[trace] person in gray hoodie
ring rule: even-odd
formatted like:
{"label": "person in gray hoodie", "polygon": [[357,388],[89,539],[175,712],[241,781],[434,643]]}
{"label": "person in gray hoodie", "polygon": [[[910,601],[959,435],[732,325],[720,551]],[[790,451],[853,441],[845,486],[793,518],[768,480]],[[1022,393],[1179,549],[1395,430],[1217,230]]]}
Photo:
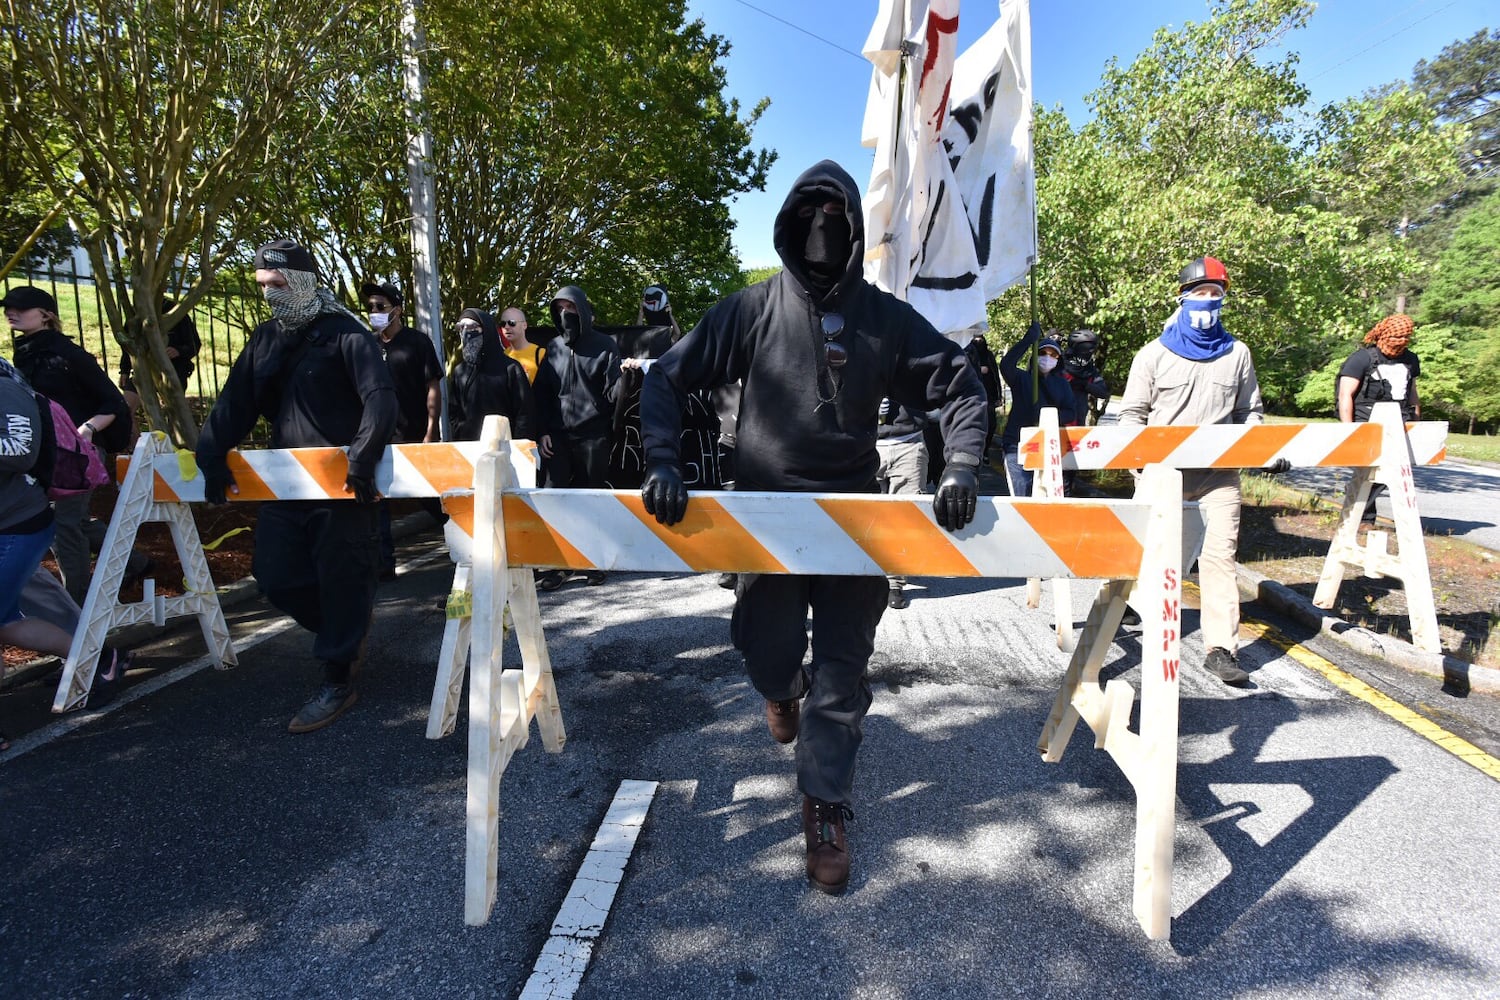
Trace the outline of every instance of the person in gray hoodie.
{"label": "person in gray hoodie", "polygon": [[[539,423],[542,485],[548,488],[604,488],[608,473],[612,424],[621,371],[621,357],[616,341],[594,329],[592,308],[581,287],[570,285],[558,289],[550,305],[551,318],[559,333],[548,343],[533,387]],[[561,570],[542,574],[537,585],[544,590],[557,589],[567,577]],[[602,570],[587,573],[587,582],[596,586],[605,580]]]}

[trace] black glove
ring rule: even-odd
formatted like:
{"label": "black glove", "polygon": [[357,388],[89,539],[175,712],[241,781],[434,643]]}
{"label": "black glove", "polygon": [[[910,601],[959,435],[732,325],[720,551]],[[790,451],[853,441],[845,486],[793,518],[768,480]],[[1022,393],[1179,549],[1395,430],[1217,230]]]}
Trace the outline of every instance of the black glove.
{"label": "black glove", "polygon": [[226,493],[231,489],[237,490],[237,484],[231,472],[226,467],[213,473],[203,469],[205,501],[210,505],[216,506],[228,503]]}
{"label": "black glove", "polygon": [[1264,467],[1264,471],[1272,475],[1285,473],[1291,470],[1292,465],[1288,459],[1284,458],[1277,458]]}
{"label": "black glove", "polygon": [[970,467],[949,463],[946,467],[933,500],[933,507],[938,523],[948,531],[957,531],[972,521],[976,512],[978,492],[977,475]]}
{"label": "black glove", "polygon": [[373,477],[361,477],[351,473],[346,476],[345,485],[345,491],[353,494],[357,503],[366,505],[376,503],[380,498],[374,482]]}
{"label": "black glove", "polygon": [[684,517],[688,499],[688,495],[680,470],[674,464],[660,463],[650,467],[643,483],[641,494],[646,511],[654,515],[659,524],[670,525],[680,522]]}

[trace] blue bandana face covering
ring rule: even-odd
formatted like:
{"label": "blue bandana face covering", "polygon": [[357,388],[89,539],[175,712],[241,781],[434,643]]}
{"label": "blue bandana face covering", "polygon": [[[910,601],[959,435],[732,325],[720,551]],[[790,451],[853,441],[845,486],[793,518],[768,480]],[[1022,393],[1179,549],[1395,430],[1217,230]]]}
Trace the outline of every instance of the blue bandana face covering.
{"label": "blue bandana face covering", "polygon": [[1203,299],[1192,299],[1184,297],[1180,301],[1179,311],[1163,330],[1160,341],[1173,353],[1188,360],[1209,361],[1227,354],[1234,344],[1234,339],[1224,328],[1220,320],[1222,297]]}
{"label": "blue bandana face covering", "polygon": [[1181,306],[1192,328],[1199,331],[1208,331],[1219,323],[1223,297],[1203,298],[1185,298],[1181,299]]}

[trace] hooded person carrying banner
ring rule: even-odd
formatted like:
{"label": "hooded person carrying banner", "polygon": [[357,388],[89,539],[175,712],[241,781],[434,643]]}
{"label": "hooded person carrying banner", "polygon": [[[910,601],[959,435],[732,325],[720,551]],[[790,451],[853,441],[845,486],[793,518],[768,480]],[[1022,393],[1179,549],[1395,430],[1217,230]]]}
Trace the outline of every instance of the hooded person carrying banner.
{"label": "hooded person carrying banner", "polygon": [[[877,447],[878,410],[884,396],[915,411],[940,410],[948,465],[932,504],[940,525],[956,531],[973,519],[985,428],[983,388],[958,346],[941,336],[915,309],[863,279],[864,233],[859,188],[842,167],[825,159],[796,180],[775,221],[774,242],[785,269],[719,303],[646,373],[642,395],[642,419],[648,471],[642,493],[645,506],[664,525],[683,519],[688,503],[680,462],[681,410],[689,393],[741,381],[735,469],[737,491],[876,493]],[[850,871],[845,822],[851,816],[855,760],[872,694],[865,677],[878,623],[888,602],[885,577],[740,575],[731,632],[754,686],[761,693],[772,738],[796,746],[808,878],[820,890],[838,894],[847,886]],[[811,667],[803,672],[809,608],[813,611]]]}
{"label": "hooded person carrying banner", "polygon": [[[558,334],[548,342],[533,386],[540,433],[538,440],[543,486],[550,488],[603,488],[607,482],[613,418],[621,371],[620,352],[615,340],[595,330],[593,310],[582,288],[571,285],[560,288],[553,297],[549,311]],[[541,574],[538,585],[542,590],[554,590],[566,580],[565,572],[554,570]],[[603,571],[592,571],[585,575],[591,586],[605,582]]]}
{"label": "hooded person carrying banner", "polygon": [[[1224,264],[1214,257],[1201,257],[1188,264],[1179,275],[1178,309],[1169,317],[1160,337],[1144,346],[1134,357],[1120,406],[1119,424],[1123,426],[1166,425],[1261,424],[1264,415],[1254,364],[1248,348],[1225,330],[1220,315],[1230,281]],[[1241,501],[1239,469],[1183,470],[1184,501],[1198,500],[1206,531],[1198,562],[1201,592],[1201,626],[1206,652],[1205,667],[1228,685],[1247,685],[1249,676],[1238,664],[1239,598],[1236,557]],[[1267,470],[1282,473],[1290,464],[1279,458]]]}
{"label": "hooded person carrying banner", "polygon": [[238,489],[225,458],[263,415],[270,423],[273,449],[338,446],[348,452],[348,472],[344,489],[352,501],[284,501],[263,503],[257,515],[252,573],[268,601],[314,634],[313,654],[323,665],[324,683],[289,723],[291,733],[307,732],[327,726],[357,701],[353,678],[371,620],[378,570],[377,499],[373,473],[397,427],[397,401],[394,386],[373,334],[319,283],[316,265],[309,251],[289,240],[278,240],[257,250],[254,274],[274,317],[253,329],[202,429],[196,451],[208,503],[222,503]]}
{"label": "hooded person carrying banner", "polygon": [[531,387],[524,368],[503,348],[495,319],[487,311],[471,308],[464,310],[454,328],[460,339],[460,357],[450,372],[449,418],[454,440],[478,440],[485,416],[496,413],[509,418],[512,438],[533,439],[534,409]]}

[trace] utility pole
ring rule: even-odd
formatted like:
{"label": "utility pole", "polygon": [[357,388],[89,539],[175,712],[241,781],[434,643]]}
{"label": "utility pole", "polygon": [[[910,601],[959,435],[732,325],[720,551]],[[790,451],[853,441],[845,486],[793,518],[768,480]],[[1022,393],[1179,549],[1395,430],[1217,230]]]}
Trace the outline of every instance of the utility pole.
{"label": "utility pole", "polygon": [[[424,97],[425,79],[420,56],[426,47],[425,35],[418,18],[420,0],[403,0],[402,24],[404,76],[408,129],[407,158],[412,226],[413,276],[416,305],[415,319],[421,328],[427,330],[440,360],[447,364],[443,347],[440,288],[437,270],[437,241],[435,193],[431,172],[432,140],[427,124]],[[451,439],[447,400],[448,387],[445,378],[442,382],[441,432],[444,440]]]}

